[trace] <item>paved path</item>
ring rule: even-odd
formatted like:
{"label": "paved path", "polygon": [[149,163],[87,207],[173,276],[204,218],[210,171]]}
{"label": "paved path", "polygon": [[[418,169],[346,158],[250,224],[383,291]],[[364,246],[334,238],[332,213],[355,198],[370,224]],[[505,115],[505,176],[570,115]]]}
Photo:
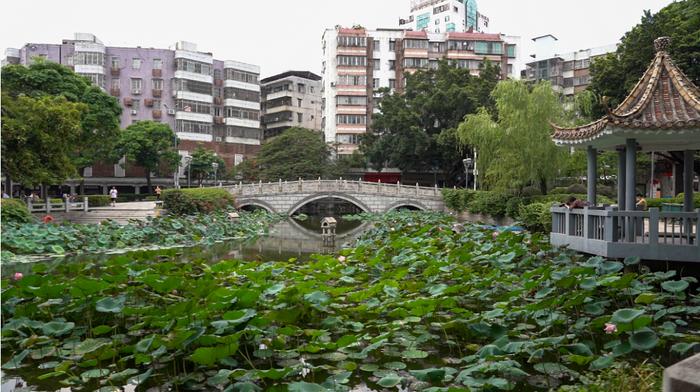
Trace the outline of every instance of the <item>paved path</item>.
{"label": "paved path", "polygon": [[96,224],[108,219],[123,224],[128,223],[129,220],[134,219],[143,220],[149,216],[153,217],[157,216],[156,203],[151,200],[146,202],[129,202],[117,203],[115,207],[108,206],[102,207],[90,207],[90,212],[72,211],[67,213],[63,212],[52,212],[51,214],[57,222],[67,221],[75,223]]}

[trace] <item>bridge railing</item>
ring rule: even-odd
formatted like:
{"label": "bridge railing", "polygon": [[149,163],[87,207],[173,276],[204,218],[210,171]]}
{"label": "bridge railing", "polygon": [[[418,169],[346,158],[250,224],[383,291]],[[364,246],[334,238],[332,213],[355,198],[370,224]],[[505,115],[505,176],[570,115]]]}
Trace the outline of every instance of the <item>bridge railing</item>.
{"label": "bridge railing", "polygon": [[352,181],[340,179],[334,180],[322,180],[308,180],[286,181],[249,183],[247,184],[240,183],[237,185],[225,187],[233,194],[239,196],[249,196],[275,194],[306,193],[327,192],[348,192],[366,194],[380,194],[386,196],[407,196],[427,198],[441,198],[441,191],[437,186],[433,187],[425,187],[417,185],[393,184],[377,182],[356,181]]}

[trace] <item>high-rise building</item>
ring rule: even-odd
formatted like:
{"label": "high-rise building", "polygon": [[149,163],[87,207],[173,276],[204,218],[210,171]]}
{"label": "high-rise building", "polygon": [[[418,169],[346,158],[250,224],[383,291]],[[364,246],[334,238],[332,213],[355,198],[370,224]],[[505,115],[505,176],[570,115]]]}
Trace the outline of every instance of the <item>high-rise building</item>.
{"label": "high-rise building", "polygon": [[590,73],[589,69],[591,61],[597,57],[616,51],[616,44],[586,49],[562,54],[557,54],[557,47],[558,39],[554,36],[549,34],[533,38],[535,45],[535,53],[530,56],[536,60],[526,64],[525,68],[522,72],[522,79],[529,81],[536,81],[545,80],[550,81],[554,90],[566,96],[571,96],[586,89],[590,82]]}
{"label": "high-rise building", "polygon": [[476,0],[412,0],[410,4],[410,13],[408,17],[399,19],[399,27],[416,31],[425,31],[433,33],[460,32],[473,31],[484,32],[488,27],[488,18],[480,14],[477,7]]}
{"label": "high-rise building", "polygon": [[436,68],[440,59],[446,59],[457,67],[469,69],[474,75],[478,75],[480,67],[486,59],[500,66],[503,78],[518,76],[515,66],[518,57],[519,37],[471,32],[434,33],[399,29],[383,29],[369,30],[362,28],[337,28],[325,30],[323,37],[323,128],[326,142],[334,146],[337,155],[348,155],[357,150],[360,135],[366,133],[376,106],[375,100],[379,99],[378,88],[387,88],[398,91],[403,90],[406,74],[422,69]]}
{"label": "high-rise building", "polygon": [[[122,129],[139,120],[152,120],[167,123],[176,133],[179,140],[178,148],[181,156],[186,156],[200,145],[220,155],[229,167],[257,153],[261,144],[259,66],[240,62],[216,60],[211,53],[199,51],[195,44],[182,41],[177,43],[173,49],[107,46],[92,34],[76,33],[73,39],[67,39],[59,44],[28,43],[20,49],[9,49],[4,63],[31,64],[36,57],[66,65],[84,76],[119,100],[123,107],[121,118]],[[87,183],[106,185],[131,184],[138,189],[142,169],[123,163],[114,165],[96,165],[83,173]],[[184,164],[179,174],[184,177]]]}
{"label": "high-rise building", "polygon": [[262,113],[261,120],[265,138],[276,136],[291,127],[301,127],[321,131],[321,77],[309,71],[288,71],[260,80],[262,93]]}

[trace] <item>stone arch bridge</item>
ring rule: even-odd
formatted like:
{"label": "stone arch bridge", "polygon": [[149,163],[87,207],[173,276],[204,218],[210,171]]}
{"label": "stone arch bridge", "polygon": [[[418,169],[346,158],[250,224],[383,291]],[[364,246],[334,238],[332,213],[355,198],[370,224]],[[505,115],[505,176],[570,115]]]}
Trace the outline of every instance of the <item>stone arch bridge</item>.
{"label": "stone arch bridge", "polygon": [[409,207],[424,210],[443,211],[445,207],[440,189],[436,187],[425,187],[396,184],[386,184],[373,182],[338,180],[320,180],[283,182],[281,180],[275,183],[265,183],[241,184],[223,187],[235,196],[239,207],[254,206],[262,208],[270,212],[292,215],[299,209],[308,203],[327,198],[334,198],[350,202],[366,212],[387,212],[398,208]]}

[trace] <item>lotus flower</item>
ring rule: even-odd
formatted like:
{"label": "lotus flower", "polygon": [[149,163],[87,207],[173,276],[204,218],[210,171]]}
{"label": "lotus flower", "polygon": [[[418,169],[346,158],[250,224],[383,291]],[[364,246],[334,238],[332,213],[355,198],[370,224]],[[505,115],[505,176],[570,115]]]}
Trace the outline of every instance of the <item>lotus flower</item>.
{"label": "lotus flower", "polygon": [[337,260],[342,263],[343,262],[347,261],[346,260],[346,257],[341,255],[341,256],[338,257]]}
{"label": "lotus flower", "polygon": [[17,281],[21,280],[23,278],[23,274],[20,272],[16,272],[13,277],[14,280]]}
{"label": "lotus flower", "polygon": [[605,333],[607,334],[611,334],[617,332],[617,328],[616,324],[610,323],[606,323],[604,329]]}
{"label": "lotus flower", "polygon": [[494,231],[492,234],[492,238],[495,240],[499,235],[499,232],[498,231]]}
{"label": "lotus flower", "polygon": [[263,343],[262,342],[259,346],[259,350],[266,350],[268,347]]}
{"label": "lotus flower", "polygon": [[47,224],[53,222],[54,220],[54,219],[51,215],[47,215],[42,218],[43,223]]}

